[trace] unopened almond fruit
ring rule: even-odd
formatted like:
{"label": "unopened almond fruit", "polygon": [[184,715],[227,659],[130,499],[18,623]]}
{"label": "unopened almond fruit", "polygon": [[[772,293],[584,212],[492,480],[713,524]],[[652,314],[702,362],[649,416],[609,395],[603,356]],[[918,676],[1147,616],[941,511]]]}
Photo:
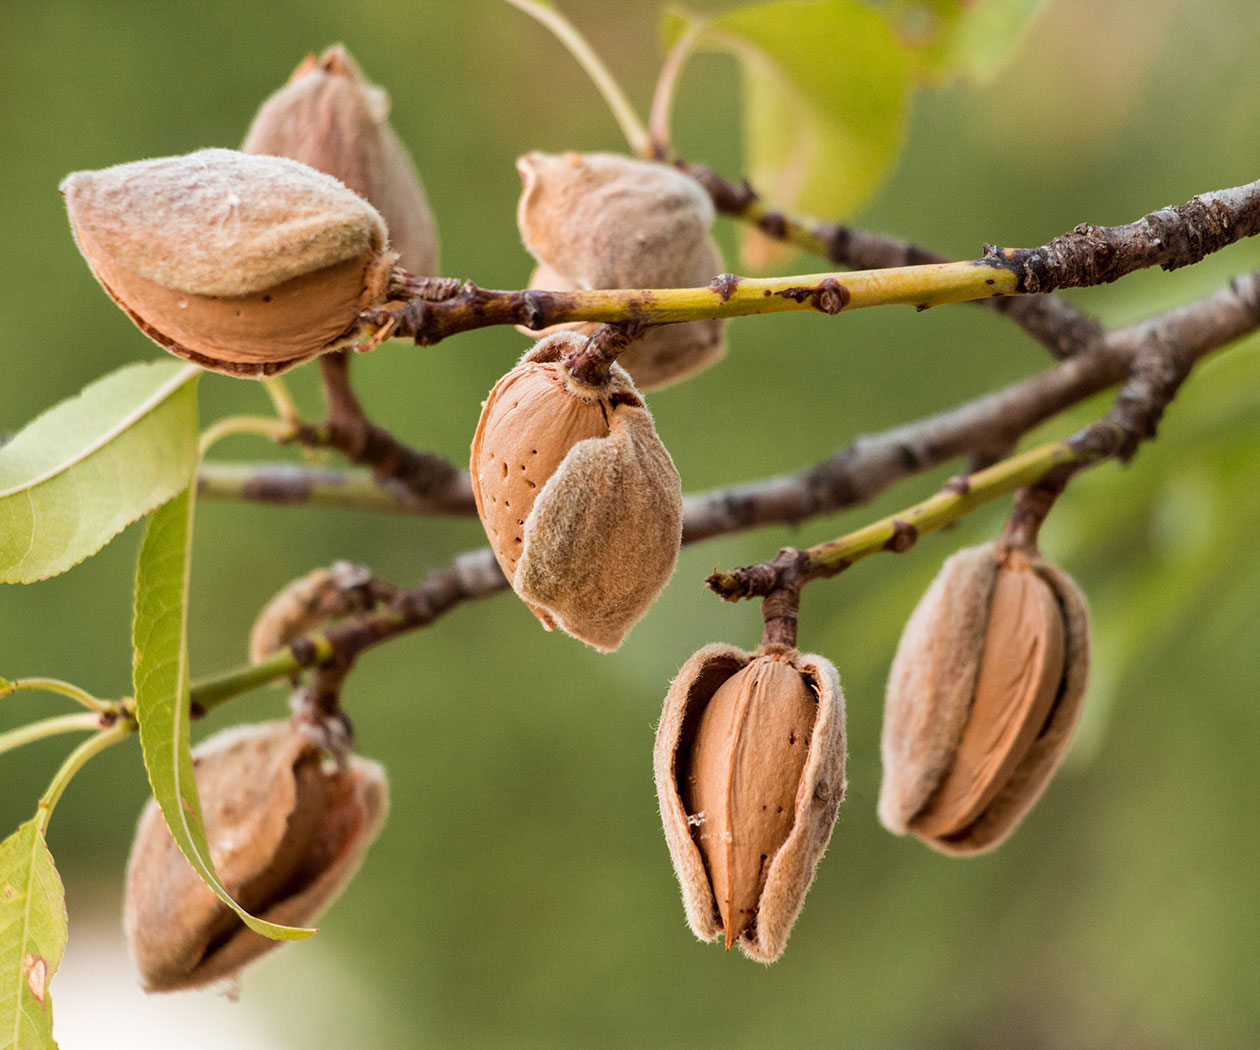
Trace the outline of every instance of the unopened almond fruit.
{"label": "unopened almond fruit", "polygon": [[251,631],[249,646],[250,660],[255,663],[260,662],[301,636],[328,623],[371,608],[377,603],[372,588],[372,574],[366,567],[345,561],[339,561],[329,568],[318,568],[290,582],[272,597],[258,615]]}
{"label": "unopened almond fruit", "polygon": [[670,456],[657,435],[650,414],[628,375],[614,363],[608,381],[596,387],[574,379],[564,362],[567,355],[585,346],[584,336],[561,331],[540,341],[492,390],[483,408],[472,447],[471,475],[478,511],[498,560],[512,586],[548,629],[556,626],[602,651],[612,651],[649,607],[671,576],[681,543],[681,482]]}
{"label": "unopened almond fruit", "polygon": [[[547,154],[532,152],[516,161],[524,185],[518,209],[518,224],[524,243],[540,265],[531,279],[531,287],[555,290],[628,288],[673,288],[706,285],[724,269],[709,232],[715,214],[711,199],[694,179],[666,165],[607,154]],[[677,382],[719,360],[725,352],[722,320],[714,319],[653,327],[618,358],[640,389],[649,390]],[[573,330],[590,332],[578,323]]]}
{"label": "unopened almond fruit", "polygon": [[880,819],[891,831],[914,834],[941,852],[966,855],[993,848],[1008,836],[1039,797],[1064,754],[1081,709],[1089,667],[1087,602],[1072,580],[1030,551],[988,545],[958,552],[948,560],[908,621],[890,671],[882,744],[884,775],[879,804]]}
{"label": "unopened almond fruit", "polygon": [[298,66],[287,84],[265,101],[251,124],[241,151],[291,158],[334,177],[375,206],[389,228],[391,247],[399,253],[399,264],[413,274],[431,276],[437,273],[437,236],[434,220],[414,163],[387,120],[390,104],[386,91],[368,82],[354,60],[342,45],[334,45],[317,57],[312,53]]}
{"label": "unopened almond fruit", "polygon": [[352,342],[359,328],[358,313],[383,300],[395,254],[388,249],[386,227],[375,209],[332,177],[288,159],[211,148],[184,156],[136,162],[69,175],[61,185],[76,242],[100,284],[146,334],[175,354],[210,369],[238,376],[265,377]]}
{"label": "unopened almond fruit", "polygon": [[[383,822],[388,803],[385,774],[377,764],[352,756],[344,767],[322,762],[318,748],[288,722],[237,727],[215,735],[192,752],[212,861],[223,887],[249,912],[271,922],[302,925],[323,911],[351,878]],[[253,931],[204,884],[171,837],[156,802],[151,800],[140,820],[128,867],[124,925],[130,949],[146,991],[167,991],[200,986],[228,978],[279,943]]]}
{"label": "unopened almond fruit", "polygon": [[691,929],[702,940],[724,939],[728,950],[735,943],[751,958],[772,963],[782,952],[831,834],[845,787],[844,701],[835,669],[826,659],[780,646],[764,646],[752,655],[729,645],[715,644],[701,649],[688,660],[672,683],[657,732],[654,762],[658,800],[667,840]]}

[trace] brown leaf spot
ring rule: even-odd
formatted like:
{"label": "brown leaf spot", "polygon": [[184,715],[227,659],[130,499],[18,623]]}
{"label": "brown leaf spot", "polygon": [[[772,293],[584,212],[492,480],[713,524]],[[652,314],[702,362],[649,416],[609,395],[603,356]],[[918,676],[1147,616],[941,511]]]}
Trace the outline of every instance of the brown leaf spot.
{"label": "brown leaf spot", "polygon": [[3,898],[10,901],[17,899],[18,896],[18,892],[15,887],[10,884],[5,884],[3,891]]}
{"label": "brown leaf spot", "polygon": [[47,972],[48,968],[46,960],[42,956],[28,953],[23,958],[23,968],[29,988],[33,997],[43,1006],[46,1000]]}

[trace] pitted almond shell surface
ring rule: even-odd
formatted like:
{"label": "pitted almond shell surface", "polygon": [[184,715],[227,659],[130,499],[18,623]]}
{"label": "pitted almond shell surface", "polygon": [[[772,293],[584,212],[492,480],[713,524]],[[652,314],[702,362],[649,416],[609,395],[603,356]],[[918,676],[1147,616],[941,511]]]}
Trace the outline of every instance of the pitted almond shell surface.
{"label": "pitted almond shell surface", "polygon": [[884,773],[879,802],[880,820],[894,833],[915,833],[941,852],[962,855],[993,848],[1009,835],[1040,794],[1061,759],[1083,702],[1089,662],[1088,617],[1084,598],[1069,577],[1039,560],[989,544],[955,553],[946,562],[907,623],[890,672],[882,741]]}
{"label": "pitted almond shell surface", "polygon": [[697,815],[689,812],[683,796],[686,766],[705,709],[723,684],[753,661],[769,657],[793,667],[817,702],[817,711],[808,742],[808,750],[793,797],[793,818],[789,832],[770,862],[756,906],[755,920],[734,939],[748,957],[770,963],[782,953],[830,836],[845,789],[844,701],[835,668],[824,658],[779,647],[764,647],[752,655],[730,645],[712,644],[691,656],[671,684],[658,729],[654,757],[655,779],[666,840],[680,886],[687,919],[697,938],[713,941],[726,933],[706,861],[696,839]]}
{"label": "pitted almond shell surface", "polygon": [[[211,738],[194,750],[194,765],[213,864],[225,889],[247,910],[271,922],[302,925],[319,914],[350,879],[384,819],[388,801],[385,777],[379,765],[354,756],[345,769],[325,768],[312,744],[286,722],[233,728]],[[278,944],[252,931],[206,886],[172,840],[156,802],[151,800],[140,820],[128,867],[124,923],[131,952],[147,991],[164,991],[201,986],[225,978]]]}
{"label": "pitted almond shell surface", "polygon": [[626,373],[614,364],[609,383],[596,388],[574,381],[563,365],[562,357],[585,344],[583,336],[563,331],[541,341],[494,388],[484,407],[472,448],[472,481],[478,509],[497,559],[514,588],[549,630],[554,625],[605,652],[615,648],[669,580],[681,542],[681,485],[676,469],[655,431],[651,417]]}
{"label": "pitted almond shell surface", "polygon": [[241,150],[246,153],[289,157],[335,177],[374,206],[386,221],[392,248],[399,253],[399,264],[417,275],[434,275],[437,271],[437,234],[430,207],[412,160],[386,120],[390,102],[384,90],[367,82],[358,66],[342,45],[334,45],[318,57],[310,54],[297,68],[287,84],[265,101],[251,125]]}
{"label": "pitted almond shell surface", "polygon": [[[715,212],[710,198],[695,180],[664,164],[608,154],[546,154],[534,152],[517,159],[524,186],[518,209],[518,225],[526,246],[542,268],[531,280],[531,286],[553,289],[670,288],[706,285],[723,270],[721,257],[709,234]],[[641,390],[655,389],[687,377],[720,359],[725,352],[723,319],[712,319],[656,327],[625,351],[620,360]]]}

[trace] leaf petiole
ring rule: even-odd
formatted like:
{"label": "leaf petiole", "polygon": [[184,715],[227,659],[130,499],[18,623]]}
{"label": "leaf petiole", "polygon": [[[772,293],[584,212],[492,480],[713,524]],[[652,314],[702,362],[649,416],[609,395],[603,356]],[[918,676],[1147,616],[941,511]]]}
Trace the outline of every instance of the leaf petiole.
{"label": "leaf petiole", "polygon": [[40,720],[0,734],[0,755],[30,743],[64,733],[97,729],[101,728],[101,717],[91,712],[51,717]]}
{"label": "leaf petiole", "polygon": [[35,819],[40,832],[46,832],[54,808],[74,775],[93,757],[128,736],[134,729],[127,720],[120,720],[110,727],[95,734],[75,748],[57,771],[45,792],[38,802],[38,813]]}
{"label": "leaf petiole", "polygon": [[118,702],[99,699],[80,687],[68,682],[52,678],[40,677],[32,677],[8,681],[0,679],[0,698],[20,690],[36,690],[52,692],[69,698],[96,712],[103,713],[116,714],[121,710]]}

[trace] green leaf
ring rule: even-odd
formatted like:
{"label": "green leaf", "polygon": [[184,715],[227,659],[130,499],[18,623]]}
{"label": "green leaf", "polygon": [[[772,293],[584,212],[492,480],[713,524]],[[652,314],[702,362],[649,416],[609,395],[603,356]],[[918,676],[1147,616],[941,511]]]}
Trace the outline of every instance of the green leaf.
{"label": "green leaf", "polygon": [[214,871],[190,754],[189,674],[186,637],[188,581],[194,501],[190,487],[154,512],[145,534],[138,560],[134,627],[134,685],[142,749],[150,783],[173,839],[207,885],[253,930],[274,939],[291,940],[309,936],[315,930],[278,925],[255,918],[240,907],[220,884]]}
{"label": "green leaf", "polygon": [[203,370],[174,360],[130,365],[89,385],[78,395],[45,412],[0,449],[0,582],[30,583],[62,572],[98,551],[122,529],[187,486],[196,465],[198,439],[194,380]]}
{"label": "green leaf", "polygon": [[1045,0],[899,0],[892,5],[893,19],[900,25],[902,38],[917,50],[923,78],[943,84],[964,76],[979,84],[989,83],[1002,71],[1019,45],[1032,19],[1045,5]]}
{"label": "green leaf", "polygon": [[[772,207],[801,210],[833,221],[851,215],[871,196],[890,172],[903,146],[911,85],[911,60],[883,15],[853,0],[779,0],[738,9],[709,22],[699,46],[728,51],[740,59],[743,79],[744,173]],[[762,266],[772,260],[762,235],[745,240],[745,265]],[[677,37],[694,16],[670,13],[663,27],[666,37]]]}
{"label": "green leaf", "polygon": [[52,1034],[52,1005],[47,988],[61,961],[67,935],[67,921],[63,886],[36,818],[26,821],[0,845],[0,1039],[0,1050],[45,1050],[57,1047]]}

